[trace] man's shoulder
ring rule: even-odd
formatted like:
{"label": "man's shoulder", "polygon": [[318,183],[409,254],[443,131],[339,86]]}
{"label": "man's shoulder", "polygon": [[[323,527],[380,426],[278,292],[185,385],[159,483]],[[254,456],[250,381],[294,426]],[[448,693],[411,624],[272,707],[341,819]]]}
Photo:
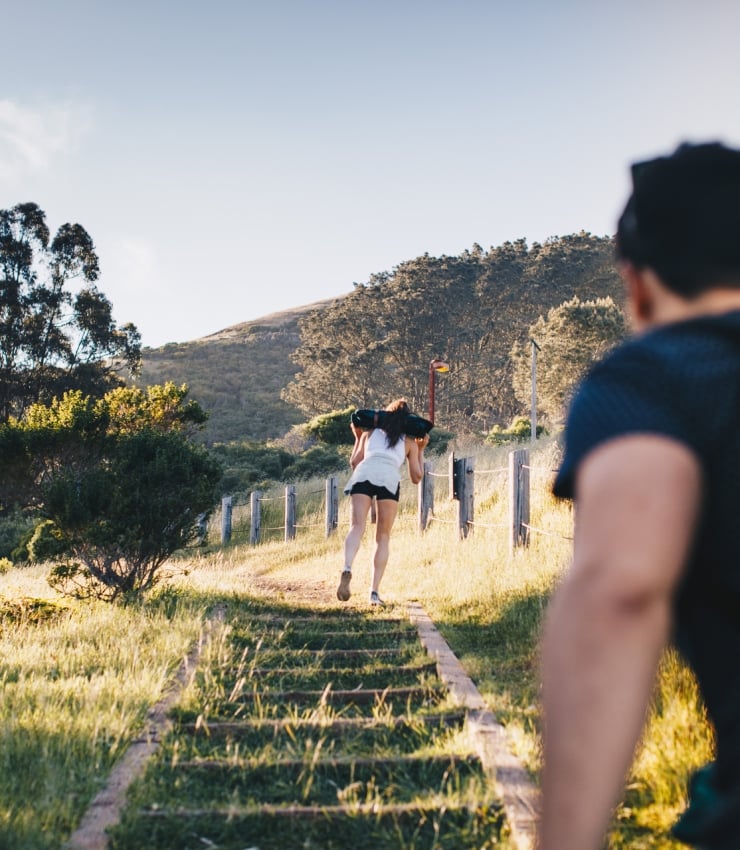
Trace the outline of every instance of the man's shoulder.
{"label": "man's shoulder", "polygon": [[630,382],[655,380],[662,373],[672,382],[676,380],[706,380],[718,375],[719,371],[739,369],[740,365],[740,311],[716,316],[706,316],[662,326],[630,339],[614,349],[592,370],[591,374],[604,376],[613,375],[629,375]]}

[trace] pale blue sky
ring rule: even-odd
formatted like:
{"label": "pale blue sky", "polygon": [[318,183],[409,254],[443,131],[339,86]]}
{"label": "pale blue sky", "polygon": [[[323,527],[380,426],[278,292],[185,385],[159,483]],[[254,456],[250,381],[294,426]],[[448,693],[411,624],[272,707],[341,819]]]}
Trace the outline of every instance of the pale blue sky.
{"label": "pale blue sky", "polygon": [[485,248],[522,237],[531,242],[582,230],[609,235],[627,191],[628,162],[669,149],[682,139],[718,139],[740,146],[740,4],[732,0],[624,0],[614,3],[579,0],[261,0],[176,0],[0,0],[3,70],[0,80],[0,208],[32,199],[46,210],[51,230],[70,220],[87,228],[101,254],[101,288],[112,301],[117,321],[137,323],[146,346],[189,340],[265,314],[348,292],[354,284],[416,255],[458,254],[476,241]]}

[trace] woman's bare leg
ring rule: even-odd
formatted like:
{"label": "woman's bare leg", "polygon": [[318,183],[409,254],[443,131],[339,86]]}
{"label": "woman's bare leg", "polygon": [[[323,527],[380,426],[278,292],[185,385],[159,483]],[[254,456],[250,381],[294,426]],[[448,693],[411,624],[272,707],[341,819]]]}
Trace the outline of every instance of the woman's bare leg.
{"label": "woman's bare leg", "polygon": [[390,499],[384,499],[377,502],[377,518],[373,564],[373,572],[371,588],[371,593],[378,591],[389,557],[389,547],[390,535],[398,510],[398,502]]}
{"label": "woman's bare leg", "polygon": [[341,601],[348,601],[351,594],[350,590],[351,572],[352,564],[360,546],[366,525],[367,516],[373,499],[363,494],[352,494],[350,505],[350,529],[345,539],[344,548],[344,566],[341,574],[340,581],[337,591],[337,598]]}
{"label": "woman's bare leg", "polygon": [[344,568],[351,568],[362,541],[366,525],[367,517],[373,500],[365,494],[352,494],[350,508],[350,528],[344,541]]}

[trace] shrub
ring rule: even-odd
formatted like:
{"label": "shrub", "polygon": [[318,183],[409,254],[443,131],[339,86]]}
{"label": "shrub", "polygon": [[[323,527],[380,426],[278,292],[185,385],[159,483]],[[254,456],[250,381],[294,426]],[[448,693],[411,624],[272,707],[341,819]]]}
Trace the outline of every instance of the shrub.
{"label": "shrub", "polygon": [[24,537],[27,542],[33,532],[37,520],[21,511],[16,509],[0,517],[0,558],[9,558],[14,562],[27,560],[27,551],[24,544],[20,557],[16,554]]}
{"label": "shrub", "polygon": [[11,558],[14,563],[36,563],[50,560],[63,555],[67,552],[67,545],[63,535],[59,531],[51,520],[45,519],[28,528],[11,554]]}
{"label": "shrub", "polygon": [[264,444],[253,442],[244,442],[240,443],[216,444],[211,451],[222,464],[224,469],[219,488],[220,493],[245,492],[268,480],[282,480],[284,471],[294,463],[295,455],[282,448],[265,446]]}
{"label": "shrub", "polygon": [[47,405],[32,405],[21,422],[12,421],[0,429],[0,466],[13,474],[0,479],[0,504],[22,504],[46,519],[18,548],[18,557],[51,558],[58,562],[50,577],[51,584],[64,593],[112,600],[141,592],[155,583],[164,560],[195,537],[198,515],[212,508],[221,471],[218,461],[190,437],[204,415],[197,404],[186,401],[187,389],[169,384],[142,392],[115,390],[96,400],[74,390]]}
{"label": "shrub", "polygon": [[40,522],[35,528],[27,544],[28,560],[35,563],[52,560],[66,554],[68,547],[64,535],[55,525],[53,521],[47,519]]}
{"label": "shrub", "polygon": [[351,407],[343,410],[336,410],[329,413],[316,416],[304,426],[306,433],[323,443],[336,446],[353,445],[354,437],[350,427],[350,416],[355,408]]}
{"label": "shrub", "polygon": [[435,427],[430,433],[430,440],[426,452],[429,454],[444,454],[448,449],[449,443],[453,440],[455,435],[451,432]]}
{"label": "shrub", "polygon": [[340,453],[337,449],[323,446],[317,446],[308,450],[298,457],[291,466],[286,469],[284,474],[286,480],[291,479],[300,480],[325,475],[346,469],[348,464],[346,455]]}
{"label": "shrub", "polygon": [[108,600],[139,593],[155,584],[160,568],[170,555],[196,538],[198,515],[214,506],[216,484],[221,474],[220,466],[205,449],[192,443],[182,434],[145,432],[120,435],[107,447],[103,463],[95,462],[82,472],[56,474],[45,492],[44,512],[52,520],[64,539],[70,558],[57,566],[50,576],[51,584],[63,592],[82,597],[91,596]]}
{"label": "shrub", "polygon": [[[486,438],[486,442],[496,445],[504,444],[510,442],[521,442],[530,439],[531,435],[531,422],[529,418],[521,416],[515,418],[512,422],[506,429],[502,429],[500,425],[495,425],[490,431]],[[537,434],[538,437],[547,433],[542,425],[537,425]]]}

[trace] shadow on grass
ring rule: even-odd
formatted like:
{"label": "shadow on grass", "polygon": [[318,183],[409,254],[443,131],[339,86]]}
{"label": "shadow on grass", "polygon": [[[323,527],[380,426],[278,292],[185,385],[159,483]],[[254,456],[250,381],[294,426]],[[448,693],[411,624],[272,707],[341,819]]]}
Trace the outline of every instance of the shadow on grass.
{"label": "shadow on grass", "polygon": [[505,600],[490,597],[444,607],[435,621],[437,626],[479,687],[494,692],[505,690],[511,694],[514,702],[529,705],[536,697],[539,636],[544,612],[549,595],[540,591],[508,596]]}

